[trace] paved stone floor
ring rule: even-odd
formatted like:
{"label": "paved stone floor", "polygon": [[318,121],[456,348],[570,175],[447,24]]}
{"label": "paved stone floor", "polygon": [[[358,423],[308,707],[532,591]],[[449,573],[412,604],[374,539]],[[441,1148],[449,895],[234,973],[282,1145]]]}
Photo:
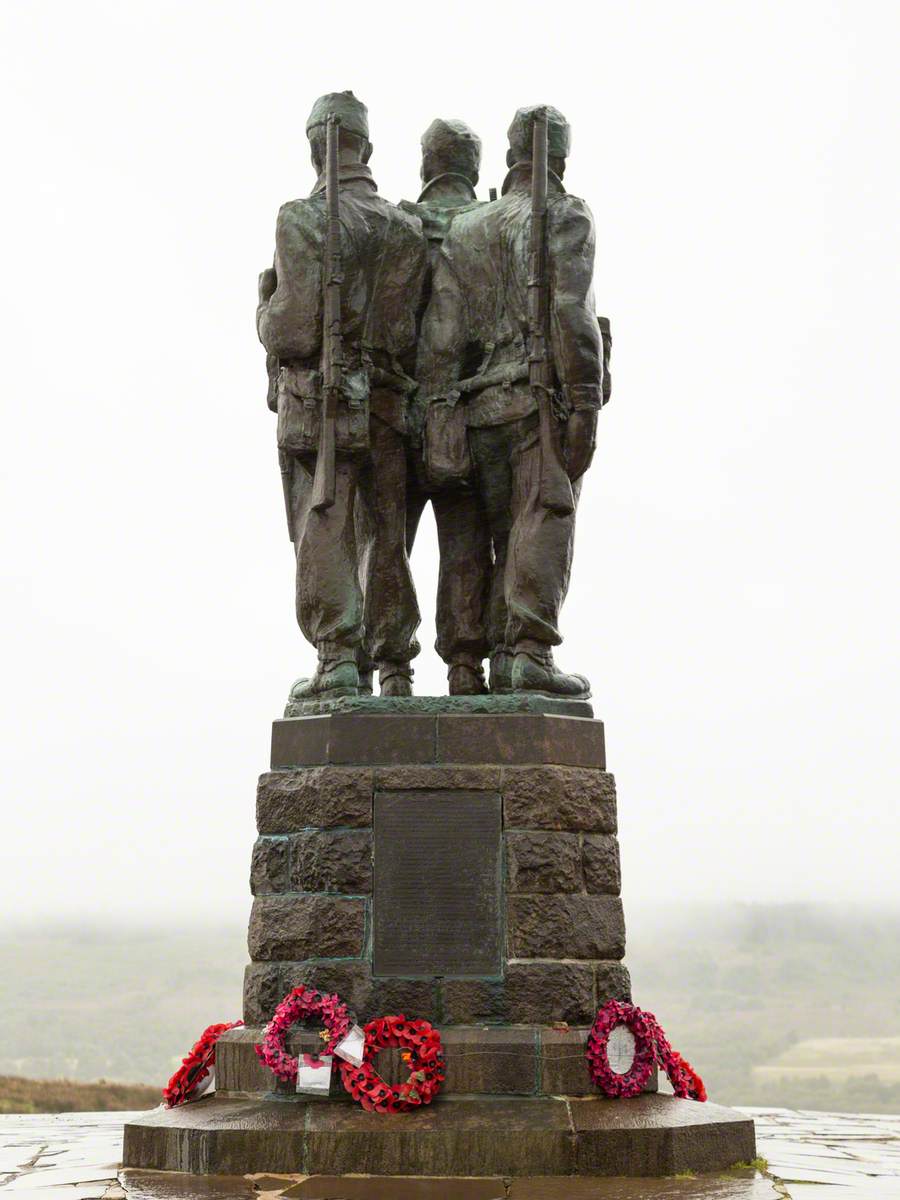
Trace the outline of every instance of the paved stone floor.
{"label": "paved stone floor", "polygon": [[900,1198],[900,1116],[816,1113],[776,1109],[747,1109],[757,1123],[758,1154],[769,1164],[764,1172],[751,1169],[715,1176],[670,1178],[659,1180],[473,1180],[469,1185],[449,1185],[438,1180],[308,1179],[301,1177],[194,1177],[119,1169],[123,1123],[131,1114],[121,1113],[0,1116],[0,1191],[10,1200],[277,1200],[281,1197],[303,1200],[612,1200],[840,1200]]}

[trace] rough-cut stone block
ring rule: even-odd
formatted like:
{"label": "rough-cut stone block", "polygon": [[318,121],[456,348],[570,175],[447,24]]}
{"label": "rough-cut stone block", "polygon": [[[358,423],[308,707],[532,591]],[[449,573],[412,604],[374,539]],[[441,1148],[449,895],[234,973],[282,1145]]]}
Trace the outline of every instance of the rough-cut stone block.
{"label": "rough-cut stone block", "polygon": [[286,834],[300,831],[309,827],[325,828],[339,826],[368,827],[372,824],[373,778],[371,770],[356,768],[316,767],[297,770],[269,772],[260,777],[257,794],[257,825],[260,834]]}
{"label": "rough-cut stone block", "polygon": [[499,792],[501,772],[500,766],[472,765],[414,765],[410,766],[380,767],[375,769],[375,791],[413,790],[417,791],[458,790]]}
{"label": "rough-cut stone block", "polygon": [[397,977],[373,978],[369,1000],[365,1013],[365,1019],[391,1014],[403,1014],[411,1018],[418,1018],[438,1022],[440,1015],[436,981],[431,979],[408,979]]}
{"label": "rough-cut stone block", "polygon": [[619,846],[618,840],[614,835],[604,834],[594,834],[583,837],[583,870],[585,887],[589,893],[618,895],[621,890],[621,876]]}
{"label": "rough-cut stone block", "polygon": [[288,893],[283,895],[257,897],[254,901],[251,914],[248,939],[251,957],[255,961],[273,961],[297,959],[308,957],[353,957],[361,955],[364,944],[366,900],[337,897]]}
{"label": "rough-cut stone block", "polygon": [[336,714],[330,717],[329,762],[342,764],[386,765],[435,762],[435,717],[414,715],[378,715],[354,713],[350,714]]}
{"label": "rough-cut stone block", "polygon": [[287,992],[282,987],[281,964],[274,962],[249,963],[245,969],[243,993],[243,1019],[247,1025],[258,1025],[267,1023],[271,1018],[277,1005]]}
{"label": "rough-cut stone block", "polygon": [[283,996],[301,984],[324,993],[337,993],[348,1006],[362,1020],[368,1019],[368,1008],[371,996],[371,971],[368,962],[363,960],[340,960],[312,960],[280,962],[280,985]]}
{"label": "rough-cut stone block", "polygon": [[[543,1028],[540,1033],[541,1041],[540,1063],[541,1067],[541,1092],[545,1094],[571,1096],[596,1096],[599,1092],[590,1079],[584,1054],[589,1031],[587,1027],[564,1030]],[[655,1066],[644,1089],[647,1093],[657,1091],[658,1080]]]}
{"label": "rough-cut stone block", "polygon": [[442,1033],[446,1066],[444,1089],[447,1094],[529,1095],[535,1093],[537,1082],[538,1031],[533,1028],[518,1028],[487,1030],[480,1028],[450,1028]]}
{"label": "rough-cut stone block", "polygon": [[263,1030],[259,1025],[252,1027],[247,1026],[227,1031],[219,1039],[216,1045],[215,1082],[217,1094],[228,1092],[266,1094],[274,1088],[275,1077],[259,1060],[253,1048],[262,1039]]}
{"label": "rough-cut stone block", "polygon": [[273,721],[270,764],[272,770],[325,764],[329,762],[330,716],[314,717]]}
{"label": "rough-cut stone block", "polygon": [[463,979],[445,979],[441,985],[443,1020],[450,1024],[501,1023],[540,1025],[560,1021],[576,1024],[590,1023],[595,1016],[593,967],[588,963],[565,962],[509,962],[503,981]]}
{"label": "rough-cut stone block", "polygon": [[349,894],[369,894],[372,887],[372,837],[369,831],[315,831],[305,831],[291,838],[291,888],[296,891],[313,892],[333,892]]}
{"label": "rough-cut stone block", "polygon": [[498,714],[486,718],[480,715],[438,715],[437,720],[437,760],[443,763],[501,763],[505,764],[554,763],[602,769],[605,765],[603,722],[585,718],[539,714]]}
{"label": "rough-cut stone block", "polygon": [[403,1119],[385,1119],[383,1114],[366,1112],[357,1106],[309,1105],[306,1119],[307,1137],[307,1173],[447,1175],[501,1175],[523,1172],[571,1173],[574,1168],[574,1151],[566,1103],[549,1099],[524,1097],[516,1099],[449,1101],[403,1115]]}
{"label": "rough-cut stone block", "polygon": [[580,891],[582,883],[580,853],[577,834],[540,831],[515,831],[505,835],[508,889],[513,893],[568,893]]}
{"label": "rough-cut stone block", "polygon": [[541,767],[504,767],[501,789],[504,805],[504,825],[506,829],[544,829],[612,833],[616,831],[616,798],[614,776],[604,771],[545,766]]}
{"label": "rough-cut stone block", "polygon": [[[451,1178],[445,1177],[373,1176],[341,1177],[316,1175],[307,1178],[283,1192],[283,1196],[292,1200],[452,1200],[506,1200],[507,1191],[503,1179]],[[252,1200],[259,1200],[256,1194]]]}
{"label": "rough-cut stone block", "polygon": [[621,901],[615,896],[514,896],[508,901],[509,924],[508,929],[510,958],[591,959],[621,958],[624,954],[625,930]]}
{"label": "rough-cut stone block", "polygon": [[254,845],[251,863],[250,886],[252,895],[259,895],[283,892],[289,889],[288,843],[284,837],[259,837]]}
{"label": "rough-cut stone block", "polygon": [[617,961],[603,961],[594,963],[596,996],[596,1003],[597,1009],[610,999],[631,1003],[632,999],[630,975],[624,963]]}

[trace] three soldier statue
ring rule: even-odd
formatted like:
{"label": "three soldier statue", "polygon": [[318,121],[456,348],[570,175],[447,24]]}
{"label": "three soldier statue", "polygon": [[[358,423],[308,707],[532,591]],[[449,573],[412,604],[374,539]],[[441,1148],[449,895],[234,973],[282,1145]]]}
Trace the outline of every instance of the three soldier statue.
{"label": "three soldier statue", "polygon": [[560,112],[548,106],[519,109],[509,130],[508,173],[499,199],[476,200],[481,147],[478,137],[460,120],[435,120],[422,137],[422,191],[417,202],[393,205],[379,195],[371,171],[367,109],[348,91],[317,99],[306,125],[317,181],[309,198],[287,202],[278,214],[274,265],[260,276],[257,329],[267,353],[270,407],[277,413],[278,445],[290,536],[296,550],[296,618],[318,654],[316,673],[293,684],[292,702],[371,694],[376,667],[381,696],[411,696],[419,612],[408,558],[427,502],[434,510],[440,551],[436,649],[447,665],[450,695],[520,692],[577,699],[589,696],[588,680],[558,670],[552,648],[560,643],[559,612],[568,588],[578,493],[594,451],[598,410],[608,397],[608,325],[596,316],[592,293],[594,226],[587,204],[565,192],[562,180],[569,148],[569,127]]}

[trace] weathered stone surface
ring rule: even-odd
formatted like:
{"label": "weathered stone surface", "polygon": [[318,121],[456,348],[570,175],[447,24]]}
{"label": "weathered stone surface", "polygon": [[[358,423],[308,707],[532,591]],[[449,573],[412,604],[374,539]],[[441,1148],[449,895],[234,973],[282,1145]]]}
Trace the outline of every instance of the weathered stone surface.
{"label": "weathered stone surface", "polygon": [[366,1020],[389,1014],[403,1014],[411,1018],[420,1018],[435,1022],[440,1019],[440,1014],[436,981],[431,979],[408,979],[397,977],[378,978],[373,976],[369,1000],[365,1012]]}
{"label": "weathered stone surface", "polygon": [[613,834],[594,834],[583,837],[583,863],[584,883],[589,893],[618,895],[621,890],[621,876],[619,846],[618,840]]}
{"label": "weathered stone surface", "polygon": [[[540,1031],[541,1044],[540,1057],[541,1081],[540,1089],[543,1094],[573,1096],[596,1096],[599,1092],[590,1079],[584,1054],[590,1027],[564,1029],[544,1029]],[[659,1086],[657,1072],[654,1066],[644,1091],[655,1092]]]}
{"label": "weathered stone surface", "polygon": [[408,790],[480,790],[499,792],[502,769],[498,766],[480,765],[414,765],[410,766],[381,767],[375,768],[375,787],[377,791]]}
{"label": "weathered stone surface", "polygon": [[443,1020],[449,1024],[501,1023],[540,1025],[560,1021],[576,1024],[590,1023],[595,1016],[593,967],[586,963],[564,962],[511,962],[507,965],[505,979],[501,981],[462,979],[445,979],[441,985]]}
{"label": "weathered stone surface", "polygon": [[347,1173],[449,1175],[501,1175],[544,1170],[548,1173],[571,1173],[574,1167],[574,1152],[566,1103],[545,1098],[523,1097],[516,1100],[494,1099],[450,1100],[404,1115],[402,1120],[384,1120],[383,1114],[369,1113],[354,1105],[309,1105],[307,1119],[307,1171],[312,1172]]}
{"label": "weathered stone surface", "polygon": [[411,715],[376,715],[364,713],[349,714],[336,714],[326,719],[331,722],[329,742],[329,761],[335,763],[383,765],[435,762],[435,717]]}
{"label": "weathered stone surface", "polygon": [[274,770],[295,768],[329,763],[329,744],[330,716],[304,718],[300,720],[277,720],[273,722],[271,742],[270,766]]}
{"label": "weathered stone surface", "polygon": [[630,975],[624,963],[617,961],[601,962],[594,963],[596,996],[596,1003],[597,1009],[611,999],[632,1003],[632,999]]}
{"label": "weathered stone surface", "polygon": [[[259,1060],[253,1048],[262,1039],[263,1031],[262,1025],[246,1026],[230,1030],[220,1037],[216,1045],[215,1080],[217,1094],[234,1092],[264,1094],[272,1090],[275,1082],[275,1077]],[[270,1009],[267,1019],[273,1014]]]}
{"label": "weathered stone surface", "polygon": [[362,1021],[368,1019],[371,995],[371,970],[368,962],[363,960],[313,960],[280,962],[280,986],[284,995],[301,984],[322,992],[337,993]]}
{"label": "weathered stone surface", "polygon": [[259,896],[254,900],[247,939],[253,961],[275,961],[317,957],[353,957],[362,954],[365,925],[366,900],[326,896],[289,893],[278,896]]}
{"label": "weathered stone surface", "polygon": [[311,827],[368,827],[372,824],[373,776],[371,770],[360,768],[314,767],[297,770],[268,772],[260,777],[257,795],[257,825],[260,834],[282,834],[293,833]]}
{"label": "weathered stone surface", "polygon": [[446,1177],[372,1176],[341,1177],[316,1175],[309,1177],[283,1192],[284,1198],[291,1200],[452,1200],[506,1200],[506,1188],[503,1179],[451,1178]]}
{"label": "weathered stone surface", "polygon": [[515,893],[568,893],[580,891],[582,885],[580,852],[577,834],[538,831],[508,832],[505,837],[508,889]]}
{"label": "weathered stone surface", "polygon": [[438,715],[437,720],[437,760],[443,763],[559,763],[573,766],[603,768],[605,764],[603,722],[580,717],[530,714],[511,714],[488,717],[461,715]]}
{"label": "weathered stone surface", "polygon": [[577,1143],[577,1171],[584,1174],[647,1176],[672,1175],[687,1171],[700,1172],[719,1170],[741,1161],[751,1161],[756,1154],[753,1121],[738,1112],[710,1103],[698,1103],[669,1096],[644,1094],[625,1103],[606,1099],[586,1100],[570,1105]]}
{"label": "weathered stone surface", "polygon": [[624,918],[621,902],[616,896],[512,896],[508,902],[509,924],[508,929],[510,958],[591,959],[621,958],[624,954],[625,936]]}
{"label": "weathered stone surface", "polygon": [[504,767],[501,789],[504,805],[504,825],[506,829],[548,829],[576,831],[614,833],[616,829],[616,799],[614,777],[605,771],[551,766],[533,767]]}
{"label": "weathered stone surface", "polygon": [[289,884],[288,844],[286,839],[281,837],[260,837],[254,844],[251,863],[250,886],[253,895],[277,893],[288,890]]}
{"label": "weathered stone surface", "polygon": [[291,837],[291,887],[294,891],[369,894],[372,889],[372,834],[367,831],[307,831]]}
{"label": "weathered stone surface", "polygon": [[664,1175],[721,1170],[739,1161],[750,1161],[756,1152],[753,1122],[744,1115],[711,1103],[699,1104],[670,1096],[644,1095],[625,1102],[590,1098],[568,1101],[534,1097],[445,1100],[401,1116],[387,1117],[341,1101],[303,1102],[240,1100],[216,1097],[170,1110],[159,1108],[125,1123],[124,1166],[206,1174],[385,1174],[440,1176]]}
{"label": "weathered stone surface", "polygon": [[281,964],[273,962],[249,963],[245,969],[243,993],[243,1019],[247,1025],[265,1024],[269,1021],[277,1005],[286,993],[282,988]]}

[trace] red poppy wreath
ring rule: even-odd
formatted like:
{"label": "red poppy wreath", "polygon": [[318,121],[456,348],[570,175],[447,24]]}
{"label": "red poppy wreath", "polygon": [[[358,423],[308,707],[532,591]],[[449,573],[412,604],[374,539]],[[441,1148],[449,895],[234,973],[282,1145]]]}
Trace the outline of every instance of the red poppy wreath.
{"label": "red poppy wreath", "polygon": [[[289,1083],[296,1083],[299,1063],[298,1058],[289,1054],[285,1047],[286,1038],[292,1025],[301,1020],[316,1018],[323,1023],[324,1029],[320,1036],[325,1044],[321,1052],[323,1056],[331,1055],[350,1029],[351,1021],[347,1007],[337,995],[321,993],[299,984],[281,1001],[264,1032],[263,1042],[254,1046],[257,1056],[277,1077]],[[318,1056],[303,1054],[303,1061],[308,1065],[319,1065]]]}
{"label": "red poppy wreath", "polygon": [[173,1075],[163,1091],[163,1099],[167,1107],[171,1108],[185,1103],[195,1098],[201,1090],[200,1086],[208,1076],[215,1062],[215,1050],[217,1041],[226,1031],[243,1025],[242,1020],[230,1023],[211,1024],[203,1033],[190,1052],[183,1060],[181,1066]]}
{"label": "red poppy wreath", "polygon": [[[431,1103],[445,1077],[443,1051],[439,1033],[426,1020],[407,1020],[403,1015],[378,1018],[364,1025],[365,1047],[362,1065],[358,1067],[343,1061],[340,1067],[343,1085],[350,1095],[366,1110],[384,1113],[401,1113]],[[410,1067],[409,1079],[398,1085],[389,1085],[376,1072],[372,1062],[380,1050],[397,1046],[405,1051],[401,1057]]]}

